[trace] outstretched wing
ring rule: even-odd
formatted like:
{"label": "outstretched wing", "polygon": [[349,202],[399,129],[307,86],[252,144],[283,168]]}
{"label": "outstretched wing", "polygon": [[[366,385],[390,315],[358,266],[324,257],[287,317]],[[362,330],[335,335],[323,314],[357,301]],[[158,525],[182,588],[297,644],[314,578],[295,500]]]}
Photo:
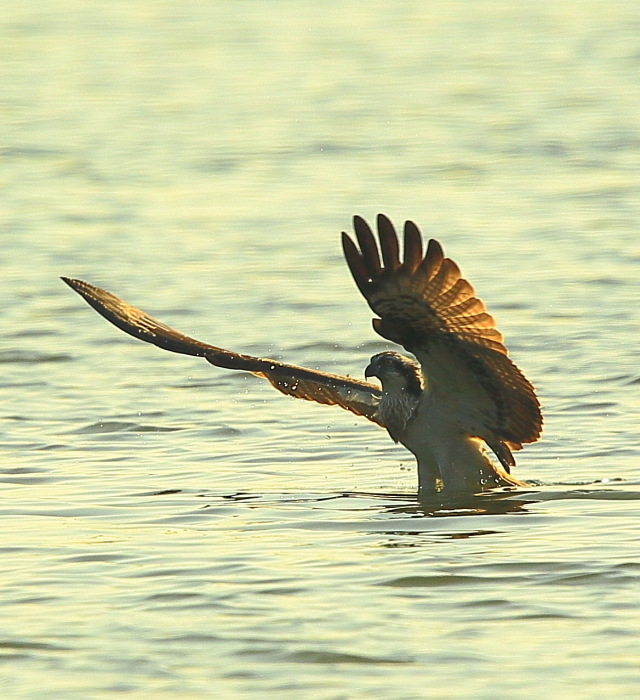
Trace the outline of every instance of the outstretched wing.
{"label": "outstretched wing", "polygon": [[462,278],[459,268],[451,259],[445,258],[440,243],[431,239],[423,257],[421,232],[413,222],[407,221],[404,227],[404,261],[400,261],[398,237],[389,219],[380,214],[377,220],[382,262],[372,230],[361,217],[353,217],[359,249],[347,234],[343,233],[344,253],[357,286],[379,318],[373,321],[375,330],[384,337],[403,346],[417,357],[428,380],[453,397],[453,405],[458,407],[460,422],[472,436],[483,438],[507,467],[515,463],[509,449],[521,449],[523,443],[534,442],[540,437],[542,422],[540,406],[532,386],[507,355],[502,336],[469,282]]}
{"label": "outstretched wing", "polygon": [[323,404],[336,405],[381,424],[375,414],[382,391],[376,385],[351,378],[285,364],[272,360],[234,353],[191,338],[171,328],[105,290],[82,281],[63,277],[63,281],[82,296],[94,309],[117,327],[134,337],[169,351],[204,358],[213,365],[229,369],[244,370],[265,378],[281,393]]}

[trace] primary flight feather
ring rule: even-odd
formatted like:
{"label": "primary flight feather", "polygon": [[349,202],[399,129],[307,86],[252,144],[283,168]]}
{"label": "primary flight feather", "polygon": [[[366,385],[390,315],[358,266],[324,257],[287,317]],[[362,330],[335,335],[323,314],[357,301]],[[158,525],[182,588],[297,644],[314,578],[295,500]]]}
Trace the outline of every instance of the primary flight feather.
{"label": "primary flight feather", "polygon": [[[420,364],[395,352],[375,354],[365,372],[365,377],[377,376],[383,386],[346,377],[228,351],[183,335],[99,287],[75,279],[61,278],[105,318],[130,335],[172,352],[203,357],[215,366],[247,371],[267,379],[275,388],[285,394],[325,404],[335,404],[385,427],[394,440],[403,444],[417,457],[420,494],[440,492],[476,492],[503,485],[524,485],[508,473],[515,462],[511,451],[539,438],[542,424],[540,409],[533,387],[508,357],[502,336],[469,283],[463,279],[456,264],[444,256],[440,243],[431,239],[423,256],[421,235],[415,223],[407,221],[404,228],[404,254],[401,262],[398,237],[388,217],[377,216],[379,247],[368,224],[360,217],[353,218],[357,245],[343,232],[343,251],[356,284],[377,316],[372,325],[381,336],[401,345],[415,356]],[[486,443],[497,456],[501,467],[490,460],[481,444]]]}

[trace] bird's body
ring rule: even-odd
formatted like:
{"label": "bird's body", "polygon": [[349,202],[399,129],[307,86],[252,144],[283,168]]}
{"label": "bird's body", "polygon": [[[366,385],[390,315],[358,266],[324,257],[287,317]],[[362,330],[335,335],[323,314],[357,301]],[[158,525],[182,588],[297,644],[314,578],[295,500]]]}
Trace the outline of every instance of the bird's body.
{"label": "bird's body", "polygon": [[450,492],[476,492],[499,486],[525,485],[490,460],[481,440],[468,434],[458,417],[465,413],[458,396],[450,391],[441,391],[436,382],[426,382],[417,363],[395,352],[384,352],[374,356],[365,376],[376,376],[381,380],[383,392],[376,413],[394,441],[402,443],[417,458],[420,494],[427,494],[443,490]]}
{"label": "bird's body", "polygon": [[[510,475],[510,467],[516,465],[511,452],[539,438],[542,422],[539,405],[532,386],[510,360],[493,320],[453,261],[444,257],[440,245],[432,239],[423,257],[421,235],[413,222],[405,222],[404,261],[400,262],[398,239],[390,221],[381,215],[377,218],[382,262],[370,227],[358,216],[353,220],[360,249],[343,233],[344,253],[357,285],[378,317],[373,321],[374,329],[382,336],[405,347],[419,362],[391,351],[373,356],[364,376],[379,378],[383,387],[346,377],[231,352],[183,335],[104,290],[78,280],[62,278],[102,315],[123,331],[166,350],[203,357],[216,366],[245,370],[263,377],[282,393],[326,404],[337,404],[386,428],[392,438],[414,453],[418,464],[419,494],[478,492],[498,486],[525,485]],[[488,458],[484,445],[489,446],[500,462],[500,466]]]}

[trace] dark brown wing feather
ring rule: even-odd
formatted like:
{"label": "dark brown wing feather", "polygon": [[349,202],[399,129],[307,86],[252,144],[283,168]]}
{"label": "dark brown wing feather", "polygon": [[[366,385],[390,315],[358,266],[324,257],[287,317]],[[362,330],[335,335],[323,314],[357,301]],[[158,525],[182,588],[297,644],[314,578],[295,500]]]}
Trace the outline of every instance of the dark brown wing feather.
{"label": "dark brown wing feather", "polygon": [[477,436],[486,440],[506,467],[514,464],[510,449],[520,450],[522,443],[537,441],[541,432],[542,420],[539,403],[532,386],[507,355],[502,336],[469,282],[462,278],[459,268],[451,259],[445,258],[440,244],[432,239],[423,258],[421,235],[414,222],[406,221],[404,233],[404,262],[399,261],[397,234],[388,218],[378,215],[378,232],[384,265],[381,265],[375,238],[368,224],[358,216],[353,219],[359,249],[347,234],[343,233],[344,253],[356,284],[379,319],[374,319],[374,329],[384,337],[400,344],[418,357],[428,378],[437,380],[437,376],[464,377],[476,385],[467,392],[468,401],[476,401],[484,412],[491,405],[491,423],[487,434]]}
{"label": "dark brown wing feather", "polygon": [[134,337],[169,351],[189,355],[203,357],[213,365],[229,369],[244,370],[265,378],[277,389],[285,394],[323,404],[337,405],[380,424],[375,415],[381,391],[376,385],[351,378],[285,364],[272,360],[235,353],[191,338],[171,328],[105,290],[82,281],[63,277],[64,281],[77,292],[99,313],[117,327]]}

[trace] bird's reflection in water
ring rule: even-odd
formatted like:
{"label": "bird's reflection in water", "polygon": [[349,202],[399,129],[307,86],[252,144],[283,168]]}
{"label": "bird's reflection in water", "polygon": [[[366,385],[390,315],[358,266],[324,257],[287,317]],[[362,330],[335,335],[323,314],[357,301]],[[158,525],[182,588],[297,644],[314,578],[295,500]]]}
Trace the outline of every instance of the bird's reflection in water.
{"label": "bird's reflection in water", "polygon": [[[310,504],[351,499],[375,501],[373,504],[367,504],[362,510],[370,511],[375,510],[383,514],[395,515],[400,514],[415,517],[437,517],[479,515],[493,515],[526,512],[522,506],[540,500],[538,491],[525,491],[515,488],[505,487],[478,494],[461,494],[444,498],[439,496],[420,499],[412,494],[355,491],[321,495],[305,495],[283,494],[276,497],[266,494],[252,494],[245,492],[239,492],[216,497],[226,501],[246,502],[249,507],[265,507],[274,505],[274,497],[279,505],[306,503]],[[209,494],[203,493],[199,497],[210,497]]]}
{"label": "bird's reflection in water", "polygon": [[480,536],[501,534],[500,530],[486,530],[480,529],[462,532],[433,532],[422,530],[413,531],[409,530],[390,531],[384,532],[390,539],[378,543],[380,547],[387,549],[421,548],[428,544],[441,543],[448,540],[462,540]]}
{"label": "bird's reflection in water", "polygon": [[[419,499],[414,494],[355,491],[319,494],[307,493],[254,493],[241,491],[229,494],[212,494],[207,491],[192,494],[208,502],[199,509],[207,509],[218,503],[241,504],[250,509],[279,509],[297,505],[309,508],[314,513],[324,509],[322,503],[334,502],[330,509],[334,514],[358,512],[363,518],[358,520],[361,527],[365,522],[376,529],[388,517],[384,530],[389,533],[399,525],[403,517],[417,526],[419,520],[481,516],[524,515],[540,514],[540,504],[561,500],[574,500],[619,501],[640,500],[640,482],[631,482],[612,484],[610,480],[599,480],[591,483],[555,484],[532,484],[526,489],[504,487],[476,494],[440,495]],[[161,492],[138,494],[143,496],[181,493],[180,489]],[[472,532],[449,535],[454,539],[473,537]],[[331,522],[334,527],[349,522],[332,517]],[[479,530],[474,534],[496,534],[488,529]],[[413,528],[400,528],[406,533]]]}
{"label": "bird's reflection in water", "polygon": [[[390,514],[401,514],[416,517],[452,517],[486,515],[496,515],[526,513],[525,505],[538,502],[536,491],[523,491],[519,489],[505,487],[478,494],[462,494],[458,496],[419,498],[403,496],[403,504],[391,503],[383,506],[383,511]],[[366,496],[371,497],[375,494],[355,494],[344,494],[351,497]],[[391,499],[397,499],[398,495],[385,495]],[[382,498],[383,494],[376,494],[377,498]]]}

